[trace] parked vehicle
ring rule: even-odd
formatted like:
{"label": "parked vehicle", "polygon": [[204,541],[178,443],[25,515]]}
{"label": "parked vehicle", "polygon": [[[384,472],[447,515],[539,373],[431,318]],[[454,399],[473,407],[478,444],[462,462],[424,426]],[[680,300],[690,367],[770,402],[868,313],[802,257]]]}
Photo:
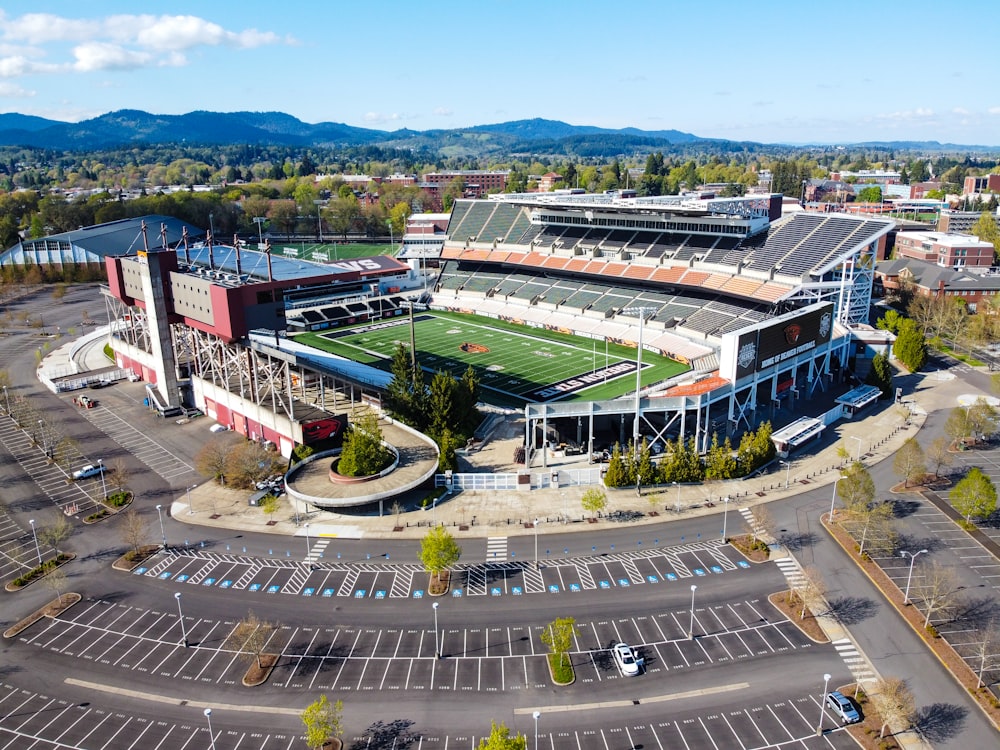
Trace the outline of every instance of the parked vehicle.
{"label": "parked vehicle", "polygon": [[840,719],[842,723],[847,724],[860,722],[861,718],[859,713],[850,700],[838,691],[831,691],[827,697],[827,706],[834,715]]}
{"label": "parked vehicle", "polygon": [[78,480],[100,475],[106,470],[103,464],[99,464],[97,465],[87,465],[73,472],[72,477],[74,480]]}
{"label": "parked vehicle", "polygon": [[617,667],[623,676],[636,676],[640,674],[640,670],[643,662],[636,655],[632,648],[625,643],[619,642],[612,645],[612,654]]}

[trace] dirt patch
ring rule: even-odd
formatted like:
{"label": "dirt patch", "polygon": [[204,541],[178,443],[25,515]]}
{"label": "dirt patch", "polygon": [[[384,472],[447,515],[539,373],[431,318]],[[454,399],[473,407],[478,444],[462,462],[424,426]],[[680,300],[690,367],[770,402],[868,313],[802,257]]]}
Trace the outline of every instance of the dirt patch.
{"label": "dirt patch", "polygon": [[442,596],[448,593],[450,589],[450,571],[443,571],[438,574],[431,574],[428,586],[428,594],[431,596]]}
{"label": "dirt patch", "polygon": [[116,560],[113,564],[113,568],[121,571],[130,572],[154,555],[160,549],[159,545],[146,545],[139,548],[138,552],[133,550],[126,553]]}
{"label": "dirt patch", "polygon": [[258,659],[253,659],[242,680],[242,684],[246,687],[253,687],[258,686],[266,682],[277,663],[279,658],[279,654],[261,654],[258,665]]}
{"label": "dirt patch", "polygon": [[789,621],[801,630],[811,640],[818,643],[828,643],[829,639],[824,633],[815,616],[809,608],[805,608],[805,616],[801,617],[803,610],[802,605],[796,594],[791,589],[769,595],[768,599],[771,604],[785,615]]}
{"label": "dirt patch", "polygon": [[759,539],[755,540],[749,535],[742,535],[734,537],[728,537],[728,542],[744,556],[748,561],[757,563],[766,562],[770,559],[770,550],[766,543]]}
{"label": "dirt patch", "polygon": [[14,637],[36,622],[46,617],[53,618],[58,616],[83,599],[80,594],[70,592],[63,595],[25,617],[3,633],[3,638],[10,638]]}
{"label": "dirt patch", "polygon": [[858,688],[857,684],[853,683],[835,688],[844,695],[850,697],[859,708],[862,718],[861,722],[846,726],[848,732],[860,746],[866,750],[900,750],[901,746],[888,727],[884,738],[879,737],[882,726],[882,720],[874,710],[864,690]]}

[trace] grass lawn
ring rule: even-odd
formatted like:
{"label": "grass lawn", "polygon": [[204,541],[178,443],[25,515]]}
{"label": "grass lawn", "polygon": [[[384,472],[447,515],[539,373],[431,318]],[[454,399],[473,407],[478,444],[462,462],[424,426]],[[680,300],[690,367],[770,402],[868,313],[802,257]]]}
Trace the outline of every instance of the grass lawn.
{"label": "grass lawn", "polygon": [[395,255],[400,245],[378,244],[342,244],[334,242],[321,244],[311,243],[285,242],[278,239],[273,241],[273,251],[275,255],[291,257],[320,262],[324,262],[382,255]]}
{"label": "grass lawn", "polygon": [[[470,364],[479,374],[485,400],[502,404],[519,405],[528,402],[613,399],[635,390],[636,349],[476,316],[430,311],[416,314],[414,325],[418,363],[428,372],[447,371],[460,378]],[[410,345],[409,317],[401,316],[387,321],[318,333],[307,333],[296,336],[296,341],[388,371],[393,353],[400,342]],[[686,371],[690,367],[677,361],[645,351],[643,355],[642,385],[657,383]]]}

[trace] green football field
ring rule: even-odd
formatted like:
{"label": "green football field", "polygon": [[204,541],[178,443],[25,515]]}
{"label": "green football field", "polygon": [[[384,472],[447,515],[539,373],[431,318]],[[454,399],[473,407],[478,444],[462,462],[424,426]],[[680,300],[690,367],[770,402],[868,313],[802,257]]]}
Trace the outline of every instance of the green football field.
{"label": "green football field", "polygon": [[278,240],[273,243],[273,251],[275,255],[319,262],[332,262],[349,259],[382,255],[389,255],[394,256],[399,249],[399,242],[394,245],[384,244],[303,243],[295,242],[289,243]]}
{"label": "green football field", "polygon": [[[459,377],[471,364],[480,376],[484,400],[508,405],[559,400],[599,400],[615,398],[634,391],[637,365],[635,348],[475,316],[430,311],[417,313],[413,319],[418,363],[428,372],[445,371]],[[299,334],[295,340],[329,352],[388,370],[394,352],[399,343],[410,346],[409,316],[400,317],[326,332]],[[644,350],[642,384],[647,385],[667,379],[688,370],[689,366]]]}

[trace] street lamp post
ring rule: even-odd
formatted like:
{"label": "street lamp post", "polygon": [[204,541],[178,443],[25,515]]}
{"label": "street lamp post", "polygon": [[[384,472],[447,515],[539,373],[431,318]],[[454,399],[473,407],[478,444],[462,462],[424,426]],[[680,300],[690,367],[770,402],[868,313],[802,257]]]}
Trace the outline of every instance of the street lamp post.
{"label": "street lamp post", "polygon": [[780,461],[779,464],[786,466],[786,479],[784,487],[787,489],[789,488],[790,478],[790,467],[791,465],[790,461]]}
{"label": "street lamp post", "polygon": [[2,388],[4,396],[6,407],[6,412],[9,417],[11,413],[10,407],[8,390],[7,386],[3,386]]}
{"label": "street lamp post", "polygon": [[834,506],[837,496],[837,485],[842,477],[838,477],[833,483],[833,487],[829,517],[831,524],[833,521],[835,509]]}
{"label": "street lamp post", "polygon": [[188,507],[188,514],[191,515],[194,513],[193,508],[191,501],[190,494],[190,490],[198,486],[196,485],[194,486],[190,486],[186,488],[186,496]]}
{"label": "street lamp post", "polygon": [[394,243],[394,231],[391,220],[387,220],[386,223],[389,229],[390,233],[390,253]]}
{"label": "street lamp post", "polygon": [[816,733],[817,736],[822,736],[822,726],[825,713],[825,704],[827,699],[828,683],[832,676],[828,673],[824,673],[824,683],[823,696],[820,707],[820,711],[819,722],[817,726]]}
{"label": "street lamp post", "polygon": [[538,750],[538,721],[540,717],[541,713],[536,710],[532,714],[534,721],[534,750]]}
{"label": "street lamp post", "polygon": [[38,419],[37,421],[39,429],[39,434],[41,439],[43,450],[43,454],[48,455],[46,437],[44,428],[44,424],[42,419]]}
{"label": "street lamp post", "polygon": [[632,306],[621,309],[622,313],[628,315],[637,315],[639,319],[639,331],[637,351],[637,366],[635,400],[635,409],[633,431],[633,450],[638,457],[639,444],[640,402],[642,363],[643,339],[644,321],[647,314],[655,313],[656,308],[645,306]]}
{"label": "street lamp post", "polygon": [[210,738],[210,750],[215,750],[214,736],[211,723],[212,708],[204,708],[204,715],[207,721]]}
{"label": "street lamp post", "polygon": [[257,224],[258,228],[259,237],[259,241],[258,250],[263,245],[262,232],[262,228],[263,224],[266,220],[266,217],[253,217],[253,222]]}
{"label": "street lamp post", "polygon": [[306,558],[308,558],[310,553],[309,523],[307,521],[304,525],[306,545]]}
{"label": "street lamp post", "polygon": [[158,515],[160,528],[161,530],[162,548],[165,550],[167,546],[162,514],[162,506],[157,503],[156,508]]}
{"label": "street lamp post", "polygon": [[319,240],[320,244],[323,244],[322,224],[321,213],[321,206],[323,202],[322,200],[315,200],[313,201],[317,208],[317,213],[318,235]]}
{"label": "street lamp post", "polygon": [[107,500],[108,495],[106,490],[105,469],[103,462],[103,459],[98,459],[98,463],[100,470],[100,474],[102,486],[102,491],[104,499]]}
{"label": "street lamp post", "polygon": [[36,528],[34,519],[30,519],[29,523],[31,527],[38,563],[40,567],[42,564],[42,557],[40,553],[40,549],[37,537]]}
{"label": "street lamp post", "polygon": [[724,504],[724,523],[722,533],[722,540],[724,544],[727,537],[727,526],[728,506],[730,502],[730,498],[731,497],[727,496],[723,498]]}
{"label": "street lamp post", "polygon": [[534,531],[534,553],[535,565],[536,571],[540,566],[539,562],[538,547],[538,527],[541,522],[538,518],[536,518],[533,525]]}
{"label": "street lamp post", "polygon": [[675,505],[675,512],[679,513],[681,509],[681,502],[680,493],[681,491],[680,484],[675,481],[671,483],[676,487],[677,491]]}
{"label": "street lamp post", "polygon": [[438,622],[438,613],[439,603],[435,601],[432,605],[434,616],[435,638],[435,659],[441,659],[441,653],[439,637]]}
{"label": "street lamp post", "polygon": [[909,570],[904,595],[904,605],[909,605],[909,593],[914,563],[917,557],[921,554],[927,553],[928,549],[922,549],[915,553],[911,553],[905,550],[900,551],[901,557],[905,558],[909,555],[910,561]]}
{"label": "street lamp post", "polygon": [[693,640],[694,609],[695,593],[697,589],[696,585],[692,584],[690,588],[691,590],[690,624],[689,625],[688,638]]}
{"label": "street lamp post", "polygon": [[181,603],[181,593],[177,591],[174,595],[177,604],[180,624],[182,632],[182,643],[185,648],[189,646]]}
{"label": "street lamp post", "polygon": [[861,463],[861,458],[862,438],[854,436],[849,436],[847,439],[857,441],[858,446],[857,449],[857,455],[856,459],[857,463]]}

